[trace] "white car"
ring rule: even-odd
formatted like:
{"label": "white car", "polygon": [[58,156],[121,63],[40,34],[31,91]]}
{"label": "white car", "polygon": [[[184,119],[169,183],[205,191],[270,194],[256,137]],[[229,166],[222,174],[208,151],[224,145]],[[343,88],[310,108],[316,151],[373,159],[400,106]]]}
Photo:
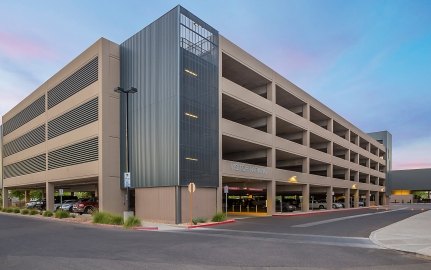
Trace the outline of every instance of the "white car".
{"label": "white car", "polygon": [[[327,209],[327,202],[325,201],[311,201],[310,204],[310,209]],[[343,205],[341,203],[333,202],[332,204],[332,208],[334,209],[343,208]]]}

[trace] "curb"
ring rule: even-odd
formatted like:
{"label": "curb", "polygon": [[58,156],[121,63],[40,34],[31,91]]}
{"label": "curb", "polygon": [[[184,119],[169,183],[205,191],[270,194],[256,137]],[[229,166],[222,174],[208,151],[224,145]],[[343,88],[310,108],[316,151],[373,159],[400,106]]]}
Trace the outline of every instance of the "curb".
{"label": "curb", "polygon": [[237,221],[234,219],[230,219],[225,221],[220,222],[204,223],[196,225],[190,225],[185,228],[190,229],[204,227],[208,227],[220,225],[231,223],[233,223]]}
{"label": "curb", "polygon": [[157,227],[136,227],[134,228],[133,229],[133,230],[142,231],[155,231],[160,229]]}
{"label": "curb", "polygon": [[338,212],[349,211],[354,211],[364,209],[377,209],[377,207],[373,206],[372,207],[368,207],[352,208],[345,209],[345,208],[340,209],[324,210],[313,211],[294,213],[288,213],[274,214],[271,216],[278,217],[284,217],[297,216],[310,215],[321,214]]}

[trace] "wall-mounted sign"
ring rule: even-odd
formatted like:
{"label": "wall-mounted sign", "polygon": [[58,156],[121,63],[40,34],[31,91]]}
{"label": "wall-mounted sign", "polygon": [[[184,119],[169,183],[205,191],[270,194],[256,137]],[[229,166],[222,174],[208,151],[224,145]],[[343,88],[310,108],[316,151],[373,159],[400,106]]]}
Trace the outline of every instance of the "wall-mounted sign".
{"label": "wall-mounted sign", "polygon": [[251,165],[241,164],[237,163],[233,163],[231,166],[232,169],[236,171],[252,173],[257,174],[263,174],[263,175],[267,174],[267,169],[265,168],[260,167]]}
{"label": "wall-mounted sign", "polygon": [[131,186],[131,176],[130,172],[125,172],[124,175],[124,187],[126,188],[130,188]]}

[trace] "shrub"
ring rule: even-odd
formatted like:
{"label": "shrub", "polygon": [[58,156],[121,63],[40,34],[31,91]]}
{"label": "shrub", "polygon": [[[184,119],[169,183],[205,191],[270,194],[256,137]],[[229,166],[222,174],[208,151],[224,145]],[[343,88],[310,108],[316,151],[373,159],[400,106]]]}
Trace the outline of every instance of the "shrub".
{"label": "shrub", "polygon": [[22,211],[18,208],[13,208],[13,212],[15,213],[19,213]]}
{"label": "shrub", "polygon": [[218,212],[220,213],[217,213],[213,216],[212,221],[214,222],[218,222],[225,221],[226,219],[226,215],[224,213]]}
{"label": "shrub", "polygon": [[30,211],[27,209],[22,209],[21,212],[22,215],[28,215]]}
{"label": "shrub", "polygon": [[30,211],[30,215],[35,215],[41,213],[39,211],[35,209],[31,209]]}
{"label": "shrub", "polygon": [[61,210],[57,210],[55,213],[55,218],[60,218],[58,219],[66,218],[70,217],[70,213],[66,211]]}
{"label": "shrub", "polygon": [[199,223],[203,223],[207,222],[207,219],[202,217],[197,217],[192,219],[192,223],[195,225]]}
{"label": "shrub", "polygon": [[128,217],[124,223],[124,227],[127,228],[129,228],[141,226],[141,222],[140,219],[134,216],[129,216],[131,217]]}
{"label": "shrub", "polygon": [[104,224],[118,225],[122,225],[124,222],[123,223],[123,218],[120,216],[119,216],[104,212],[97,212],[93,214],[93,223]]}
{"label": "shrub", "polygon": [[54,214],[50,211],[44,211],[43,214],[44,217],[52,217],[53,215]]}
{"label": "shrub", "polygon": [[3,212],[7,212],[7,208],[2,208],[1,212],[2,211]]}
{"label": "shrub", "polygon": [[13,209],[11,208],[6,208],[6,212],[8,213],[12,213],[13,211]]}

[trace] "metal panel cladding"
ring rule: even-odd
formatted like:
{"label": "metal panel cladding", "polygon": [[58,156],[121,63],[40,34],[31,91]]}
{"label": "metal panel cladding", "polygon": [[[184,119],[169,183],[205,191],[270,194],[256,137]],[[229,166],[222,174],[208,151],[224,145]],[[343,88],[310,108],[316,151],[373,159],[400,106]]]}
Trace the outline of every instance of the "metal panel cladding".
{"label": "metal panel cladding", "polygon": [[219,171],[218,162],[218,153],[219,149],[218,140],[218,123],[219,119],[218,108],[218,32],[201,20],[181,7],[180,18],[180,110],[179,116],[180,126],[180,153],[179,157],[180,167],[180,185],[184,186],[191,182],[202,187],[217,187],[219,183],[218,175]]}
{"label": "metal panel cladding", "polygon": [[[179,170],[178,163],[179,136],[178,125],[179,99],[179,32],[179,7],[176,7],[142,30],[121,44],[120,48],[121,66],[121,86],[126,90],[133,86],[139,89],[137,93],[129,95],[129,117],[130,167],[132,187],[172,186],[178,185],[178,174]],[[124,161],[125,145],[125,122],[121,121],[121,136],[122,172],[125,171]],[[121,95],[122,112],[121,119],[125,119],[125,95]]]}

